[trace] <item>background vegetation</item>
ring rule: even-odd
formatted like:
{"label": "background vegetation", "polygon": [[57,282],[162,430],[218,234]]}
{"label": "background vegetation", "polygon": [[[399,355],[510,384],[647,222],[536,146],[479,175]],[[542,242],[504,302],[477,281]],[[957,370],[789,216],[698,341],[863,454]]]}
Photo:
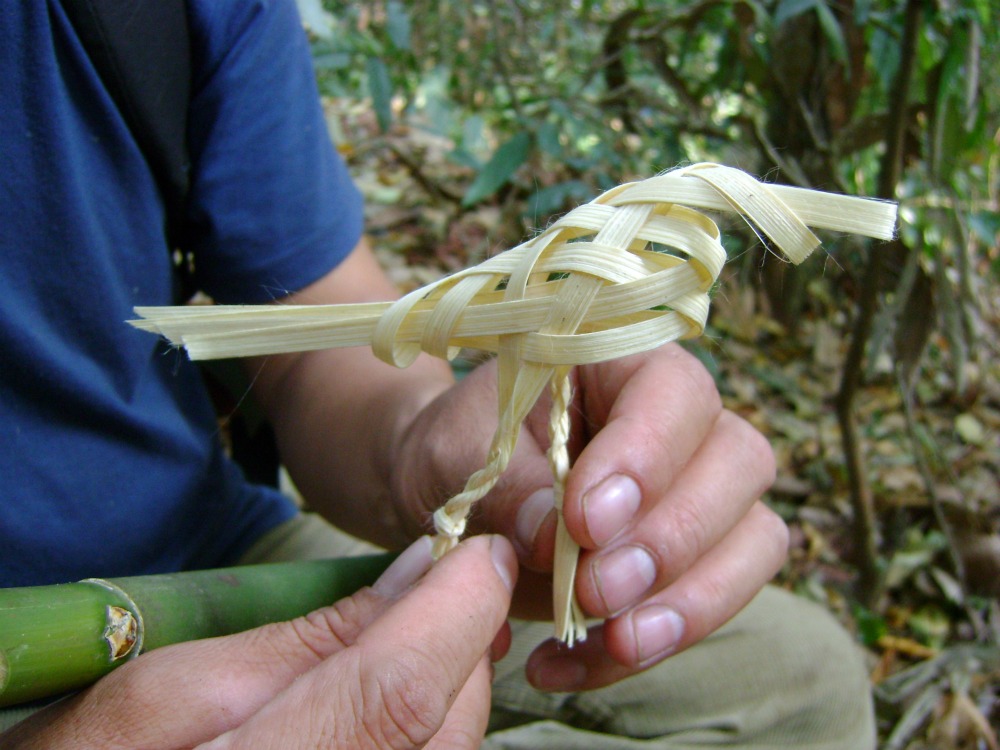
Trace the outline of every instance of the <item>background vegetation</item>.
{"label": "background vegetation", "polygon": [[692,346],[716,375],[727,404],[769,435],[779,457],[780,477],[768,499],[793,528],[793,550],[780,584],[827,605],[855,635],[868,654],[878,702],[882,748],[998,748],[1000,659],[1000,367],[997,356],[1000,315],[1000,7],[995,0],[576,0],[379,1],[300,0],[334,135],[368,198],[369,223],[385,263],[402,286],[412,286],[511,246],[558,214],[616,184],[694,161],[714,159],[780,182],[900,201],[899,239],[875,245],[844,237],[824,236],[827,255],[796,269],[770,255],[755,235],[736,223],[725,227],[731,261],[717,292],[709,335]]}

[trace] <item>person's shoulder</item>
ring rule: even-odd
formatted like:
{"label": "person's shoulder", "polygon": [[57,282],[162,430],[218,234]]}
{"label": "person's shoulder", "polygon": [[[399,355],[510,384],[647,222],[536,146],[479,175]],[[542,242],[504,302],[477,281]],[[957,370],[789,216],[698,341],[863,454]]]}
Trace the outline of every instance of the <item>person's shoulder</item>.
{"label": "person's shoulder", "polygon": [[265,31],[285,33],[291,30],[302,30],[296,0],[185,0],[192,33],[198,36],[204,36],[231,40],[249,32],[260,32]]}
{"label": "person's shoulder", "polygon": [[199,72],[210,73],[224,62],[233,50],[241,45],[268,51],[261,58],[271,54],[271,50],[294,45],[297,36],[304,36],[296,0],[181,0],[186,3],[196,79]]}

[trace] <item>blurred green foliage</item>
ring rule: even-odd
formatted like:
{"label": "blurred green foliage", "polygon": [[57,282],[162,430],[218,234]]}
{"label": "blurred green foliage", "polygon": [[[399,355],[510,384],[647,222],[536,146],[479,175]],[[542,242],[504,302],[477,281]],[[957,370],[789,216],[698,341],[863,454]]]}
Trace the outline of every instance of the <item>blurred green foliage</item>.
{"label": "blurred green foliage", "polygon": [[[443,136],[453,144],[450,158],[476,172],[460,195],[465,208],[484,202],[518,203],[527,225],[536,226],[608,187],[684,163],[715,159],[779,181],[854,194],[876,195],[888,133],[903,122],[902,175],[891,196],[901,201],[902,248],[915,254],[908,276],[903,253],[894,256],[888,309],[873,334],[877,346],[885,345],[919,274],[934,281],[916,290],[935,297],[929,309],[949,338],[957,385],[975,341],[975,284],[985,276],[1000,280],[1000,27],[996,0],[927,0],[922,3],[916,65],[902,108],[894,98],[907,0],[698,0],[676,3],[647,0],[580,0],[556,4],[538,0],[479,0],[458,4],[420,0],[355,3],[338,0],[299,0],[314,9],[305,19],[314,32],[315,63],[323,93],[334,97],[368,97],[383,133],[401,124]],[[815,264],[794,274],[778,264],[761,270],[756,238],[749,232],[730,249],[772,297],[775,318],[792,329],[807,303],[807,276],[834,273],[849,289],[863,273],[867,253],[856,241],[825,238],[836,268]]]}

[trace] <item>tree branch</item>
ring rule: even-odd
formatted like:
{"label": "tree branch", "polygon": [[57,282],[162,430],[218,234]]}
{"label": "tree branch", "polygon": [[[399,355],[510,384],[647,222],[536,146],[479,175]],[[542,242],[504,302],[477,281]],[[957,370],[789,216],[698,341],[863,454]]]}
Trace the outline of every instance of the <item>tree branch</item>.
{"label": "tree branch", "polygon": [[[858,598],[868,606],[874,606],[881,594],[882,581],[878,566],[878,530],[874,503],[861,450],[861,442],[854,414],[855,399],[861,383],[865,353],[869,341],[883,283],[887,247],[883,251],[870,253],[849,350],[844,363],[841,383],[836,399],[836,409],[842,432],[842,438],[849,479],[854,518],[859,573]],[[878,197],[892,199],[902,171],[904,138],[907,121],[907,98],[916,63],[916,47],[922,19],[922,0],[907,0],[899,66],[893,89],[893,99],[889,111],[894,115],[889,121],[885,139],[886,148],[879,172]],[[903,247],[897,240],[896,247]]]}

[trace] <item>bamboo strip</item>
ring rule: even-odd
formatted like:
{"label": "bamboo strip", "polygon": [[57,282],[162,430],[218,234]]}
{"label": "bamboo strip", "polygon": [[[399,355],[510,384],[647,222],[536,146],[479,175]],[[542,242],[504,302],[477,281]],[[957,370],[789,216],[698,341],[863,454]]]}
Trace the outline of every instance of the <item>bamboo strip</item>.
{"label": "bamboo strip", "polygon": [[[760,182],[739,170],[706,162],[620,186],[571,211],[524,244],[408,294],[395,302],[357,305],[137,308],[136,327],[159,333],[186,349],[193,359],[274,354],[331,347],[368,345],[385,361],[405,368],[422,351],[450,359],[463,347],[496,353],[498,360],[498,425],[483,467],[470,477],[464,489],[434,514],[439,556],[452,547],[463,533],[470,508],[494,487],[513,453],[520,425],[547,384],[552,384],[560,408],[552,412],[554,485],[560,499],[565,478],[562,455],[564,394],[568,368],[646,351],[670,341],[701,335],[709,312],[709,294],[727,258],[716,223],[701,210],[735,212],[768,238],[794,263],[801,263],[820,243],[809,227],[859,234],[886,241],[895,235],[896,204]],[[557,636],[568,642],[584,639],[586,631],[571,590],[578,551],[562,524],[555,571]]]}
{"label": "bamboo strip", "polygon": [[570,462],[567,446],[571,432],[571,423],[569,407],[572,401],[569,367],[560,367],[552,377],[552,401],[550,423],[550,445],[548,456],[554,479],[554,505],[557,511],[557,522],[555,559],[573,561],[573,564],[562,564],[555,567],[553,575],[553,600],[558,609],[553,612],[556,637],[571,647],[576,642],[585,640],[587,635],[586,621],[574,594],[576,571],[580,548],[568,531],[562,511],[563,507],[565,484],[569,474]]}

